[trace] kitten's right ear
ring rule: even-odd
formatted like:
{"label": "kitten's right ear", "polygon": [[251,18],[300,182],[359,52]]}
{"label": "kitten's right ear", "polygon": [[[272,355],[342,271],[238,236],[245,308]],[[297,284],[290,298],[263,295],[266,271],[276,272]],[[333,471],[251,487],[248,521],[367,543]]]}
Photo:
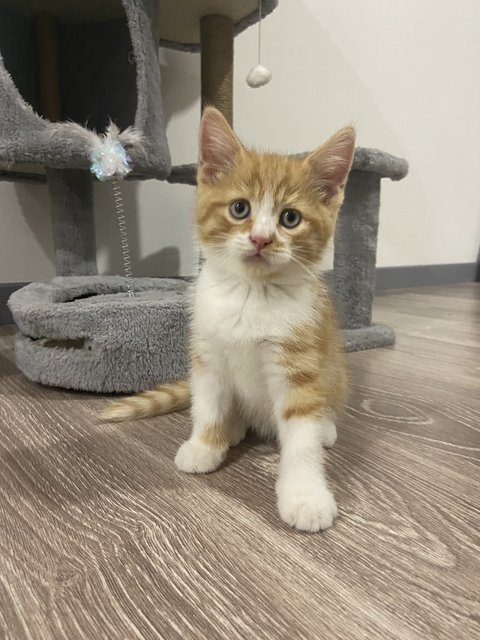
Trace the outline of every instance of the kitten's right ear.
{"label": "kitten's right ear", "polygon": [[355,131],[353,127],[345,127],[335,134],[320,147],[306,157],[305,161],[309,167],[313,186],[323,200],[328,201],[339,194],[344,189],[352,163],[355,150]]}
{"label": "kitten's right ear", "polygon": [[199,147],[198,180],[212,184],[216,182],[224,175],[228,174],[233,167],[238,156],[241,152],[242,146],[224,116],[215,107],[206,107],[202,116],[199,135]]}

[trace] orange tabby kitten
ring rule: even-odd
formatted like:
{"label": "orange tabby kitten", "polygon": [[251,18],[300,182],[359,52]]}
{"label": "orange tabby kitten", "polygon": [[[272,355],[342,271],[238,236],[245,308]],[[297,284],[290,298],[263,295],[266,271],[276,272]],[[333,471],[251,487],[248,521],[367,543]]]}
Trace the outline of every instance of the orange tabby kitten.
{"label": "orange tabby kitten", "polygon": [[225,459],[228,449],[243,440],[247,427],[279,437],[280,459],[276,487],[280,517],[289,525],[312,532],[330,527],[338,512],[325,477],[322,446],[331,447],[336,439],[335,415],[341,406],[345,395],[344,359],[334,311],[318,269],[322,253],[334,230],[354,152],[354,129],[344,128],[304,159],[258,153],[244,147],[217,109],[205,108],[200,127],[197,208],[196,213],[197,231],[205,259],[196,287],[192,326],[192,382],[175,382],[111,404],[102,417],[117,420],[148,416],[186,408],[192,396],[192,436],[180,447],[175,460],[178,468],[187,473],[213,472]]}

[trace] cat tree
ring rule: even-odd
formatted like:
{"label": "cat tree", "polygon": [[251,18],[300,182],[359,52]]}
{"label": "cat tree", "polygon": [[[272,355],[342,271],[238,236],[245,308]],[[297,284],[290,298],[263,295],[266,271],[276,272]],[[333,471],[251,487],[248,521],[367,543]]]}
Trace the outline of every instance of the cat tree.
{"label": "cat tree", "polygon": [[[190,51],[201,51],[202,98],[218,107],[232,121],[233,42],[235,34],[257,21],[258,1],[210,0],[70,0],[0,0],[0,178],[11,180],[46,180],[50,191],[57,277],[45,283],[33,283],[12,295],[9,304],[19,331],[16,340],[17,365],[30,379],[47,384],[96,391],[135,391],[165,380],[184,376],[187,370],[188,311],[186,301],[187,279],[135,278],[135,298],[125,297],[128,281],[120,276],[97,276],[93,211],[92,179],[88,171],[91,129],[104,130],[110,117],[122,128],[133,125],[144,134],[144,145],[132,151],[135,179],[154,178],[194,184],[195,165],[171,168],[160,93],[160,70],[157,57],[158,43]],[[393,330],[371,324],[380,188],[381,178],[401,179],[408,172],[406,162],[375,150],[357,149],[335,241],[334,287],[338,298],[347,350],[393,344]],[[264,16],[275,8],[278,0],[262,0],[261,12]]]}

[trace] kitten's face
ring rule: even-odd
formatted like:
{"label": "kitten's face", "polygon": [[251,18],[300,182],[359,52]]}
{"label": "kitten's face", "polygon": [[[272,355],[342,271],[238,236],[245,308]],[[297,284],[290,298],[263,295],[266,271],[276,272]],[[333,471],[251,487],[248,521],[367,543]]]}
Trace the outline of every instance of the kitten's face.
{"label": "kitten's face", "polygon": [[292,269],[310,271],[321,259],[324,248],[333,232],[354,150],[354,132],[350,128],[342,130],[318,150],[302,160],[273,154],[260,154],[243,147],[219,112],[212,108],[207,108],[202,119],[200,134],[200,156],[198,178],[197,225],[199,239],[206,256],[222,264],[226,271],[242,270],[251,276],[265,277],[272,273]]}

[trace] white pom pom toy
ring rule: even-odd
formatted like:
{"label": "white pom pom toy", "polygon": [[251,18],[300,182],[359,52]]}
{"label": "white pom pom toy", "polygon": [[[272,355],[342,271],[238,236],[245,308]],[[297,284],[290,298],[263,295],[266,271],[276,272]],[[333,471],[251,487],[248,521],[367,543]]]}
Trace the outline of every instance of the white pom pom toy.
{"label": "white pom pom toy", "polygon": [[246,81],[249,86],[253,88],[257,88],[262,86],[266,84],[271,80],[272,76],[271,71],[262,65],[260,64],[250,70],[246,78]]}
{"label": "white pom pom toy", "polygon": [[258,7],[259,16],[258,17],[258,63],[256,67],[251,68],[246,78],[246,81],[249,86],[253,88],[258,88],[268,83],[272,77],[271,71],[261,64],[261,23],[262,19],[261,10],[261,0],[259,0]]}

